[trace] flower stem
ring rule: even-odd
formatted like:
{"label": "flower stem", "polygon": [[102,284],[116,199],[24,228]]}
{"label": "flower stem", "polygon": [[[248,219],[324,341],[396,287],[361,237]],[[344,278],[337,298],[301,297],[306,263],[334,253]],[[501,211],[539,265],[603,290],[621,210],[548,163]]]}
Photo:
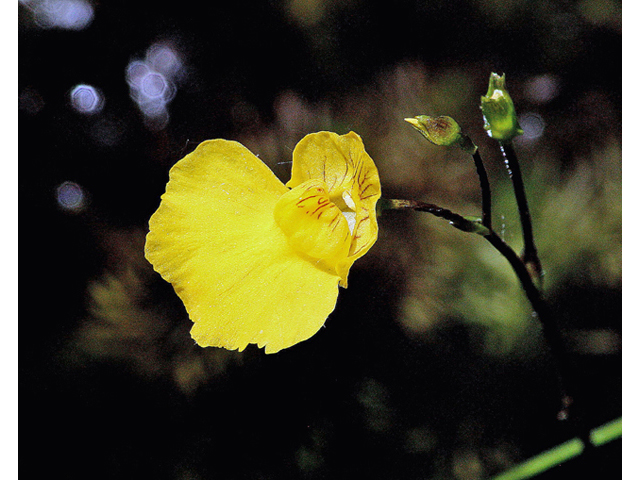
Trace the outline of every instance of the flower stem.
{"label": "flower stem", "polygon": [[517,277],[543,329],[543,334],[549,347],[551,355],[555,362],[558,380],[558,387],[560,391],[560,403],[557,416],[558,420],[568,420],[576,433],[583,443],[586,450],[593,447],[584,419],[583,407],[581,403],[577,402],[573,394],[575,390],[572,380],[575,376],[561,333],[552,311],[536,285],[526,264],[504,240],[492,230],[489,235],[485,235],[485,239],[509,262]]}
{"label": "flower stem", "polygon": [[500,142],[500,148],[508,171],[513,184],[515,196],[519,211],[523,234],[524,250],[522,257],[525,266],[532,268],[534,274],[539,281],[542,277],[542,268],[534,241],[532,223],[528,205],[526,197],[524,184],[517,156],[515,150],[510,142]]}
{"label": "flower stem", "polygon": [[473,153],[473,157],[480,183],[482,195],[482,224],[489,229],[492,229],[491,206],[491,191],[487,173],[485,167],[478,149]]}
{"label": "flower stem", "polygon": [[381,199],[378,207],[382,210],[404,210],[409,209],[417,211],[426,212],[443,219],[448,220],[451,225],[463,231],[484,234],[489,232],[488,229],[474,221],[466,218],[449,210],[436,205],[412,200],[390,199]]}
{"label": "flower stem", "polygon": [[543,328],[543,333],[556,363],[559,375],[559,381],[561,393],[561,407],[559,416],[565,418],[566,410],[571,403],[571,398],[567,392],[565,381],[570,371],[568,358],[560,330],[554,320],[552,312],[533,281],[530,274],[523,261],[505,241],[493,231],[484,238],[509,262],[517,277],[535,313]]}

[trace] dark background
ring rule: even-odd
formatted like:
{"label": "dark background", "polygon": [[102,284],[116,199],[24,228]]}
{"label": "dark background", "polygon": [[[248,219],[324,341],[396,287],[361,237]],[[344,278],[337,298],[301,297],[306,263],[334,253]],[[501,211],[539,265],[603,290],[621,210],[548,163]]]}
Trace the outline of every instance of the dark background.
{"label": "dark background", "polygon": [[[517,144],[530,190],[543,263],[549,270],[548,297],[564,332],[575,369],[576,399],[585,407],[583,421],[592,428],[621,415],[621,212],[620,208],[621,80],[621,1],[507,1],[476,0],[367,2],[362,1],[136,2],[117,1],[49,2],[34,0],[19,3],[19,126],[21,239],[30,244],[22,250],[20,325],[21,474],[27,479],[39,474],[63,478],[281,479],[285,478],[484,479],[575,435],[570,422],[555,421],[558,394],[552,360],[507,267],[497,259],[503,278],[477,267],[481,239],[470,239],[439,221],[406,214],[380,218],[381,240],[355,267],[325,328],[310,340],[272,356],[250,347],[243,353],[194,348],[187,332],[191,324],[171,288],[152,272],[141,255],[148,219],[158,206],[171,165],[208,137],[241,140],[286,180],[291,150],[304,134],[323,129],[359,132],[380,169],[384,196],[422,199],[477,215],[479,203],[472,164],[457,153],[454,160],[425,142],[401,119],[422,113],[455,115],[486,155],[509,240],[517,241],[517,218],[510,223],[508,185],[495,144],[484,135],[478,105],[491,71],[504,72],[518,111],[545,123],[544,133]],[[161,79],[175,91],[159,115],[145,114],[125,76],[131,61],[148,58],[151,45],[169,47],[180,63]],[[620,472],[620,441],[545,474],[542,478],[616,478]],[[102,103],[95,111],[83,111],[73,99],[75,85],[95,86]],[[497,314],[493,290],[517,292],[514,305]],[[484,294],[477,302],[454,288],[454,283]],[[92,12],[86,27],[70,12]]]}

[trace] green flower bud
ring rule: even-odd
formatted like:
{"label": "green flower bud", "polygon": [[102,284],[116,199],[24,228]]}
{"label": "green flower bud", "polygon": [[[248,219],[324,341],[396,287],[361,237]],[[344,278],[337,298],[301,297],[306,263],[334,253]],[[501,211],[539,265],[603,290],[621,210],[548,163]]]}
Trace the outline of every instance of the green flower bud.
{"label": "green flower bud", "polygon": [[470,139],[470,138],[463,134],[459,125],[453,118],[446,116],[433,117],[426,115],[420,115],[413,118],[404,118],[409,123],[433,144],[441,146],[458,146],[468,153],[473,154],[477,148]]}
{"label": "green flower bud", "polygon": [[500,76],[493,72],[490,77],[487,95],[481,97],[481,108],[484,118],[484,127],[490,137],[502,142],[509,142],[516,136],[524,133],[518,122],[513,102],[505,86],[505,75]]}

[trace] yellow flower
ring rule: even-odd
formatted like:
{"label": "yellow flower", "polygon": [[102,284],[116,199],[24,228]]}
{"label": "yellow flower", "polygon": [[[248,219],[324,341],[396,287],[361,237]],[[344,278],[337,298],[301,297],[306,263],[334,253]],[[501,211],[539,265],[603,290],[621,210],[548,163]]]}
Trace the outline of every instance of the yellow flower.
{"label": "yellow flower", "polygon": [[199,345],[243,350],[248,344],[256,344],[268,353],[273,353],[307,339],[318,331],[335,307],[339,285],[346,287],[349,270],[354,261],[366,253],[377,239],[376,203],[381,193],[378,173],[359,136],[353,132],[342,136],[328,132],[319,132],[304,137],[294,149],[291,180],[284,186],[264,163],[239,143],[220,139],[204,142],[174,166],[159,208],[151,218],[145,248],[146,257],[163,278],[172,284],[194,323],[191,334]]}

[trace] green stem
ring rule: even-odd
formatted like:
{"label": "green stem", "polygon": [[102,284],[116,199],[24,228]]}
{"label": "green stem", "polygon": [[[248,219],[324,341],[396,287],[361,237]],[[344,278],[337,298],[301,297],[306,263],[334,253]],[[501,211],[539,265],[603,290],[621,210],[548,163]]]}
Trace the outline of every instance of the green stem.
{"label": "green stem", "polygon": [[[575,457],[581,454],[586,449],[582,439],[574,438],[548,450],[519,464],[511,469],[492,478],[492,480],[523,480],[531,478]],[[596,447],[603,445],[619,438],[622,436],[622,418],[619,418],[590,431],[589,436],[591,444]]]}

